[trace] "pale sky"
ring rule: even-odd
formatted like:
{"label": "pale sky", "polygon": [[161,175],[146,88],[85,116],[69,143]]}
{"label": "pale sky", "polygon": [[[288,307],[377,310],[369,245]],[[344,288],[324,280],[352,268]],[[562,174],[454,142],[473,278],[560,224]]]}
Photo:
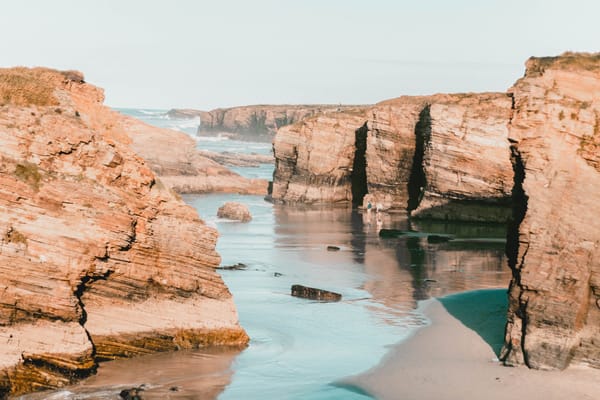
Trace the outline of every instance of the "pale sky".
{"label": "pale sky", "polygon": [[250,104],[305,103],[373,103],[402,95],[429,94],[439,92],[504,91],[524,73],[524,61],[530,56],[556,55],[566,51],[600,51],[600,1],[594,0],[297,0],[195,0],[0,0],[0,66],[46,66],[62,69],[76,69],[84,72],[87,81],[105,89],[107,104],[111,106],[159,108],[186,107],[201,109]]}

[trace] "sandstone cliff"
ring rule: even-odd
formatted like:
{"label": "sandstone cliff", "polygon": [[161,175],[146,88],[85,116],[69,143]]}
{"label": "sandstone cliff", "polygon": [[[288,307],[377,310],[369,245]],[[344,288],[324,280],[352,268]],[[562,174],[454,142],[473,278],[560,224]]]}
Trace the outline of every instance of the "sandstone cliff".
{"label": "sandstone cliff", "polygon": [[[233,172],[215,160],[220,160],[217,154],[210,154],[196,149],[196,142],[190,136],[177,131],[155,127],[133,118],[126,116],[120,116],[115,123],[129,138],[131,148],[139,155],[146,160],[151,169],[158,175],[162,183],[179,193],[195,193],[218,192],[266,195],[268,182],[266,180],[245,178]],[[234,158],[243,159],[242,155]]]}
{"label": "sandstone cliff", "polygon": [[297,124],[280,129],[274,140],[276,167],[274,178],[273,197],[276,201],[314,203],[380,203],[385,209],[397,211],[411,211],[413,216],[484,221],[504,221],[508,218],[512,181],[509,146],[507,140],[511,106],[511,99],[506,94],[484,93],[480,94],[439,95],[423,97],[402,97],[353,112],[345,111],[312,117]]}
{"label": "sandstone cliff", "polygon": [[600,198],[598,190],[600,186],[600,55],[566,54],[559,57],[529,59],[525,75],[511,90],[514,96],[514,111],[510,132],[515,173],[515,223],[509,234],[508,257],[513,273],[509,295],[510,305],[503,358],[507,364],[525,364],[534,368],[564,368],[571,363],[584,363],[600,369]]}
{"label": "sandstone cliff", "polygon": [[129,136],[122,130],[120,115],[102,106],[103,94],[101,90],[85,83],[81,74],[43,69],[0,69],[0,294],[0,396],[65,385],[94,372],[97,361],[153,352],[212,344],[240,346],[246,343],[247,337],[238,324],[236,311],[230,293],[215,270],[221,259],[214,249],[218,233],[202,223],[194,210],[179,200],[159,182],[146,163],[129,149]]}
{"label": "sandstone cliff", "polygon": [[[354,110],[357,106],[327,105],[253,105],[228,108],[221,108],[208,111],[199,111],[200,123],[198,130],[199,135],[214,133],[226,134],[235,138],[245,140],[271,140],[277,129],[294,123],[313,115],[344,110]],[[190,115],[189,110],[184,110],[185,115]]]}
{"label": "sandstone cliff", "polygon": [[412,216],[483,221],[511,221],[507,243],[507,256],[513,275],[509,291],[510,308],[502,358],[507,365],[523,364],[540,369],[562,369],[573,363],[600,368],[600,210],[597,189],[600,184],[600,54],[566,54],[559,57],[533,58],[527,62],[526,74],[507,94],[493,93],[398,98],[364,109],[361,114],[343,112],[309,118],[295,125],[280,129],[274,140],[276,163],[273,197],[276,202],[291,202],[364,205],[367,201],[378,203],[390,211],[406,209]]}

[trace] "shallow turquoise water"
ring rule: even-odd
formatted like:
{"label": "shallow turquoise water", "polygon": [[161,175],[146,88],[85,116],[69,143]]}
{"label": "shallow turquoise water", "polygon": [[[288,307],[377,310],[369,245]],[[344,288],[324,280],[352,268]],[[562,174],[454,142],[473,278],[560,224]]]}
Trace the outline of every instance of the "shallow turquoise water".
{"label": "shallow turquoise water", "polygon": [[[404,321],[388,322],[394,313],[386,311],[387,306],[372,299],[372,295],[363,286],[372,279],[355,256],[357,249],[351,247],[352,235],[352,215],[347,210],[305,211],[279,208],[267,203],[259,196],[208,195],[204,196],[184,196],[185,201],[197,208],[208,224],[216,226],[221,233],[218,249],[223,258],[222,265],[229,265],[241,262],[248,266],[247,270],[222,271],[223,278],[234,295],[242,324],[252,339],[249,347],[234,361],[232,381],[220,398],[227,399],[251,398],[256,399],[358,399],[367,397],[333,385],[336,381],[349,375],[356,374],[377,363],[391,345],[407,335],[411,328],[422,323],[418,316],[407,316]],[[302,284],[336,291],[343,295],[343,301],[338,303],[323,303],[290,297],[291,284]],[[254,219],[248,224],[216,219],[216,210],[224,201],[238,200],[249,206]],[[327,252],[326,247],[329,243],[342,246],[341,252]]]}

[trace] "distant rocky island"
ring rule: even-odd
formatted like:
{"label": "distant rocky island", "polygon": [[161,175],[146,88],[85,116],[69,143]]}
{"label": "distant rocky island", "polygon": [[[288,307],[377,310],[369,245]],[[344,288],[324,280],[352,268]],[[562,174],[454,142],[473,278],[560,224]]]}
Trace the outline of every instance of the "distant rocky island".
{"label": "distant rocky island", "polygon": [[527,61],[525,76],[505,93],[444,94],[416,97],[407,96],[356,109],[319,114],[279,129],[273,143],[276,161],[272,194],[273,200],[281,203],[378,205],[390,212],[405,212],[413,218],[509,223],[507,253],[513,276],[509,291],[510,307],[502,360],[508,365],[523,364],[536,369],[562,369],[571,364],[583,364],[600,368],[600,173],[600,54],[566,53],[558,57],[531,58]]}
{"label": "distant rocky island", "polygon": [[188,109],[174,109],[169,111],[167,115],[180,118],[187,118],[200,117],[200,124],[198,130],[198,136],[220,134],[242,140],[271,141],[277,130],[282,127],[295,123],[313,115],[355,109],[361,106],[337,105],[251,105],[228,108],[220,108],[209,111],[204,111]]}

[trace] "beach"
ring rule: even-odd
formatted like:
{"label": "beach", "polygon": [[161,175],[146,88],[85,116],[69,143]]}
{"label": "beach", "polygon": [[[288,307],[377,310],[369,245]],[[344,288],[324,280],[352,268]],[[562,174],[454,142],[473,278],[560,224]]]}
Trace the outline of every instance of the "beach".
{"label": "beach", "polygon": [[[386,400],[406,399],[411,400],[506,399],[519,398],[552,400],[573,399],[597,399],[600,392],[600,370],[574,366],[562,371],[546,371],[532,370],[525,367],[503,367],[488,340],[504,332],[498,332],[498,323],[491,323],[490,318],[494,318],[493,313],[480,313],[481,309],[497,310],[505,299],[505,290],[480,290],[448,296],[452,301],[466,297],[460,306],[464,312],[459,315],[466,323],[479,331],[471,329],[452,314],[456,312],[452,304],[446,308],[444,298],[423,300],[419,304],[419,310],[430,320],[430,324],[416,331],[414,335],[394,347],[378,366],[363,374],[349,379],[347,383],[358,386],[377,399]],[[473,312],[469,312],[469,304],[472,308]]]}

